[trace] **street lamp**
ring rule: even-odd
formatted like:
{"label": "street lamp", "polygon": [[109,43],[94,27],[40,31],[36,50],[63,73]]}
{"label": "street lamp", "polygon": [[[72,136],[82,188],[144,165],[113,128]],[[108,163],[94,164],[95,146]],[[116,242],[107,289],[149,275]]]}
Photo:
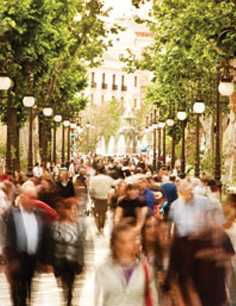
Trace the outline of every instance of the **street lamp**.
{"label": "street lamp", "polygon": [[200,176],[200,117],[205,111],[205,105],[203,102],[197,101],[199,102],[195,102],[193,106],[193,111],[196,115],[196,150],[195,167],[195,176],[198,177]]}
{"label": "street lamp", "polygon": [[[219,76],[220,81],[219,84],[218,89],[219,93],[223,96],[227,96],[227,97],[231,96],[234,92],[234,85],[233,78],[230,74],[230,67],[229,63],[226,62],[223,66],[223,73],[222,77]],[[218,70],[218,74],[220,74],[220,70]]]}
{"label": "street lamp", "polygon": [[56,150],[57,140],[57,124],[59,124],[62,120],[62,116],[60,115],[56,115],[54,116],[54,120],[53,137],[53,154],[52,159],[54,164],[56,164],[57,160],[57,154]]}
{"label": "street lamp", "polygon": [[180,111],[177,113],[177,117],[179,121],[180,120],[182,124],[182,141],[181,158],[181,177],[184,177],[185,175],[186,162],[185,151],[185,131],[186,125],[187,113],[184,111]]}
{"label": "street lamp", "polygon": [[56,115],[54,116],[54,120],[56,123],[60,123],[62,120],[62,116],[60,115]]}
{"label": "street lamp", "polygon": [[11,79],[8,77],[4,76],[0,76],[0,89],[1,91],[8,90],[10,89],[13,83]]}
{"label": "street lamp", "polygon": [[166,162],[166,130],[165,126],[166,126],[165,122],[159,122],[160,133],[160,135],[162,130],[162,147],[163,163],[165,166]]}
{"label": "street lamp", "polygon": [[152,123],[153,135],[153,171],[156,171],[157,169],[157,149],[156,151],[157,147],[157,130],[158,126],[157,121],[157,111],[155,108],[153,115],[152,119],[153,119],[151,123]]}
{"label": "street lamp", "polygon": [[35,104],[35,98],[32,96],[27,96],[23,98],[23,105],[27,108],[29,109],[29,132],[28,151],[28,172],[28,176],[32,176],[33,164],[33,125],[33,113],[32,109]]}
{"label": "street lamp", "polygon": [[169,128],[171,128],[172,140],[171,158],[171,168],[173,169],[175,168],[176,154],[175,147],[176,149],[176,131],[174,127],[175,125],[175,121],[172,119],[167,119],[166,123]]}
{"label": "street lamp", "polygon": [[53,114],[53,109],[50,107],[47,107],[43,108],[43,115],[46,117],[51,117]]}
{"label": "street lamp", "polygon": [[62,143],[61,158],[61,162],[64,167],[65,161],[65,128],[66,128],[70,126],[70,122],[69,120],[65,120],[63,121],[62,130]]}

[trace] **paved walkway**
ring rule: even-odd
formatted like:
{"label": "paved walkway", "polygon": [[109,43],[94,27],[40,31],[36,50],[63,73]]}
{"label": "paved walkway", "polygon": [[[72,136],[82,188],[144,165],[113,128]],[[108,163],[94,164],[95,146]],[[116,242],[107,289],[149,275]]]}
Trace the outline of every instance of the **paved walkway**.
{"label": "paved walkway", "polygon": [[[86,220],[88,230],[86,246],[86,271],[83,276],[79,277],[76,281],[74,295],[73,306],[92,306],[94,302],[94,280],[95,270],[98,265],[101,264],[108,254],[110,224],[109,220],[106,227],[105,234],[101,236],[96,235],[96,231],[94,221],[92,217],[87,217]],[[58,287],[55,279],[53,275],[45,274],[35,276],[33,284],[32,306],[64,306],[61,291]],[[9,294],[9,288],[4,274],[0,272],[0,306],[12,306]]]}

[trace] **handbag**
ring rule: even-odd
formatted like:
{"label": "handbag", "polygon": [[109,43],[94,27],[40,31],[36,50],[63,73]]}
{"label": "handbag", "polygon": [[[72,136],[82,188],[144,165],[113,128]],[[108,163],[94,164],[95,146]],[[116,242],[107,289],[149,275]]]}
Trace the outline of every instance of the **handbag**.
{"label": "handbag", "polygon": [[152,294],[151,285],[151,276],[149,267],[148,263],[146,259],[143,259],[142,263],[144,272],[145,280],[145,306],[154,306],[153,298]]}

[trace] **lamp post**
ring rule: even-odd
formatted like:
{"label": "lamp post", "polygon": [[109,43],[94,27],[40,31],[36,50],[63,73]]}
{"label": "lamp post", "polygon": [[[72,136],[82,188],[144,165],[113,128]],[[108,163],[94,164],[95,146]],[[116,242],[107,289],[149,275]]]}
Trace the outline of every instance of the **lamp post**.
{"label": "lamp post", "polygon": [[158,124],[158,157],[157,166],[157,170],[160,170],[160,166],[161,154],[161,129],[159,123]]}
{"label": "lamp post", "polygon": [[234,85],[232,76],[230,76],[230,68],[229,63],[226,62],[223,67],[223,75],[221,75],[221,72],[222,66],[218,66],[217,69],[217,83],[216,104],[216,120],[215,131],[216,135],[215,144],[215,179],[219,186],[220,184],[221,186],[221,112],[220,95],[227,97],[230,97],[234,92]]}
{"label": "lamp post", "polygon": [[203,102],[199,101],[197,102],[195,102],[193,106],[193,111],[196,115],[196,146],[195,153],[196,151],[195,162],[195,177],[199,177],[200,175],[200,118],[201,114],[203,114],[205,110],[205,105]]}
{"label": "lamp post", "polygon": [[28,176],[32,176],[33,164],[33,134],[32,136],[33,128],[33,113],[32,109],[35,104],[35,98],[32,96],[27,96],[23,98],[23,105],[27,108],[29,109],[29,129],[28,152],[28,161],[27,172]]}
{"label": "lamp post", "polygon": [[161,131],[162,133],[162,151],[163,163],[165,166],[166,162],[166,133],[165,122],[159,122],[160,134],[160,138],[161,136]]}
{"label": "lamp post", "polygon": [[181,155],[181,177],[184,177],[185,175],[186,164],[185,147],[185,131],[186,125],[187,113],[184,111],[180,111],[177,113],[177,117],[179,121],[180,119],[182,126],[182,138]]}
{"label": "lamp post", "polygon": [[[46,138],[45,155],[45,161],[49,161],[51,163],[52,160],[51,149],[52,135],[51,126],[46,129]],[[49,118],[53,115],[53,109],[50,107],[44,107],[42,111],[43,115],[48,119]],[[44,122],[48,125],[51,125],[49,121],[50,120],[46,120],[46,122]],[[50,150],[49,152],[48,143],[50,144]]]}
{"label": "lamp post", "polygon": [[53,163],[56,164],[57,162],[57,154],[56,150],[57,144],[57,124],[59,124],[62,120],[62,116],[60,115],[55,115],[54,118],[53,135],[53,142],[52,159]]}
{"label": "lamp post", "polygon": [[68,120],[64,120],[62,128],[62,146],[61,161],[62,165],[66,164],[65,163],[65,134],[66,130],[65,129],[70,126],[70,121]]}
{"label": "lamp post", "polygon": [[172,140],[171,157],[171,168],[174,169],[175,167],[176,156],[175,152],[176,142],[176,130],[173,128],[175,124],[175,121],[174,120],[170,118],[171,119],[167,119],[166,123],[168,127],[172,129]]}
{"label": "lamp post", "polygon": [[156,171],[157,169],[157,111],[155,108],[153,115],[153,120],[152,124],[153,132],[153,171]]}

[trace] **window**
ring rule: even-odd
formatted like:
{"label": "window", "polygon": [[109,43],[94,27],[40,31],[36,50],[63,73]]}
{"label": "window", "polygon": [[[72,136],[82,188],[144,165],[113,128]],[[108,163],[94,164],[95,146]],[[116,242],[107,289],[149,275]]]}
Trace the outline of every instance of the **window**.
{"label": "window", "polygon": [[96,88],[95,75],[94,71],[93,73],[92,71],[91,78],[91,86],[92,88]]}
{"label": "window", "polygon": [[118,88],[118,86],[116,84],[116,76],[117,75],[113,74],[112,79],[112,90],[117,90]]}
{"label": "window", "polygon": [[102,89],[107,89],[106,79],[106,75],[104,72],[102,75]]}
{"label": "window", "polygon": [[137,87],[138,85],[138,77],[136,75],[134,78],[134,87]]}
{"label": "window", "polygon": [[127,91],[127,86],[125,86],[125,76],[122,76],[121,83],[121,90],[123,91]]}
{"label": "window", "polygon": [[96,73],[92,72],[92,76],[91,79],[92,77],[92,82],[95,82],[95,74]]}

